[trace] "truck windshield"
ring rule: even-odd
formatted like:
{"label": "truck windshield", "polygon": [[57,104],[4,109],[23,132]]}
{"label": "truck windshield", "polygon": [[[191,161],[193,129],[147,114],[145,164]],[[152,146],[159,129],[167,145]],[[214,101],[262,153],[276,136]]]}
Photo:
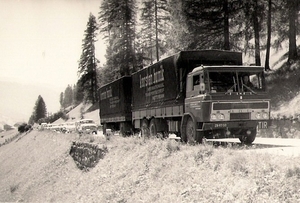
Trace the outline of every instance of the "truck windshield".
{"label": "truck windshield", "polygon": [[263,75],[263,71],[255,71],[251,72],[239,71],[230,71],[232,72],[226,71],[228,72],[222,71],[215,71],[217,72],[210,71],[208,74],[209,82],[208,80],[209,86],[209,91],[212,93],[221,93],[230,94],[234,92],[246,93],[247,92],[255,94],[259,92],[264,92],[265,90],[265,83]]}

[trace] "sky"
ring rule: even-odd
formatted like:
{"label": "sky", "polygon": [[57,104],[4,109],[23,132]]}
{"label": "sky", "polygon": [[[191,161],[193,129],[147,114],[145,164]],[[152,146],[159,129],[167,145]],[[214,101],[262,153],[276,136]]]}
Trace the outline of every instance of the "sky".
{"label": "sky", "polygon": [[[101,0],[0,0],[0,73],[0,82],[15,82],[20,84],[46,87],[39,94],[44,98],[48,111],[56,112],[59,108],[59,93],[64,91],[68,84],[72,85],[76,83],[78,79],[77,70],[82,48],[82,42],[89,15],[91,13],[98,18],[98,13],[100,9]],[[105,61],[104,56],[106,47],[103,43],[101,36],[98,34],[98,41],[96,44],[96,56],[102,64]],[[30,113],[31,112],[38,97],[38,94],[31,105]],[[0,116],[1,114],[1,103],[3,103],[3,96],[0,101]],[[21,102],[32,102],[32,98],[30,101],[24,100]],[[44,97],[53,99],[48,101]],[[10,94],[14,94],[13,90]]]}

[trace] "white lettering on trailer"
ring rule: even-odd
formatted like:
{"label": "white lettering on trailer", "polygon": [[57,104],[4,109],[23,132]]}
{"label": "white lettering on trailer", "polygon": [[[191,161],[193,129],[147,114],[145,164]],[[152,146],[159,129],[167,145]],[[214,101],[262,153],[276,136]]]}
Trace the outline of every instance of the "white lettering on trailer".
{"label": "white lettering on trailer", "polygon": [[158,83],[164,81],[164,70],[162,64],[160,67],[161,69],[157,71],[155,71],[155,69],[153,69],[153,73],[148,74],[145,76],[143,78],[141,74],[140,76],[140,88],[147,87],[149,87],[150,86]]}
{"label": "white lettering on trailer", "polygon": [[100,97],[101,101],[102,100],[112,97],[112,91],[111,87],[107,87],[109,88],[106,88],[104,92],[101,92]]}

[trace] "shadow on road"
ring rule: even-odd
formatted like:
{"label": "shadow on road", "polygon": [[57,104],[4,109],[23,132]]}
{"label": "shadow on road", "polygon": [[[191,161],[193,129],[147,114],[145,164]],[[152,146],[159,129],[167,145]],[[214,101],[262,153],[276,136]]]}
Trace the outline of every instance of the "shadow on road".
{"label": "shadow on road", "polygon": [[207,141],[207,144],[212,145],[217,148],[219,147],[235,149],[240,150],[245,150],[258,149],[275,148],[289,147],[293,147],[294,146],[288,145],[281,145],[275,144],[277,145],[271,144],[259,144],[261,143],[245,144],[240,142],[226,141]]}

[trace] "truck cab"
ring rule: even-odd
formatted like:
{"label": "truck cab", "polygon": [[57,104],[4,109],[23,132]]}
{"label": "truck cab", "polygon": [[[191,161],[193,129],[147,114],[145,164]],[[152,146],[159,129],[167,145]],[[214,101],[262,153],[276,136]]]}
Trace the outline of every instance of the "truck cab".
{"label": "truck cab", "polygon": [[186,95],[184,103],[185,113],[182,123],[182,139],[186,141],[194,141],[201,142],[201,138],[217,138],[238,137],[243,143],[252,143],[256,136],[257,130],[263,128],[267,128],[270,115],[270,100],[266,91],[264,72],[264,68],[257,66],[227,66],[200,66],[195,68],[187,75],[186,90]]}

